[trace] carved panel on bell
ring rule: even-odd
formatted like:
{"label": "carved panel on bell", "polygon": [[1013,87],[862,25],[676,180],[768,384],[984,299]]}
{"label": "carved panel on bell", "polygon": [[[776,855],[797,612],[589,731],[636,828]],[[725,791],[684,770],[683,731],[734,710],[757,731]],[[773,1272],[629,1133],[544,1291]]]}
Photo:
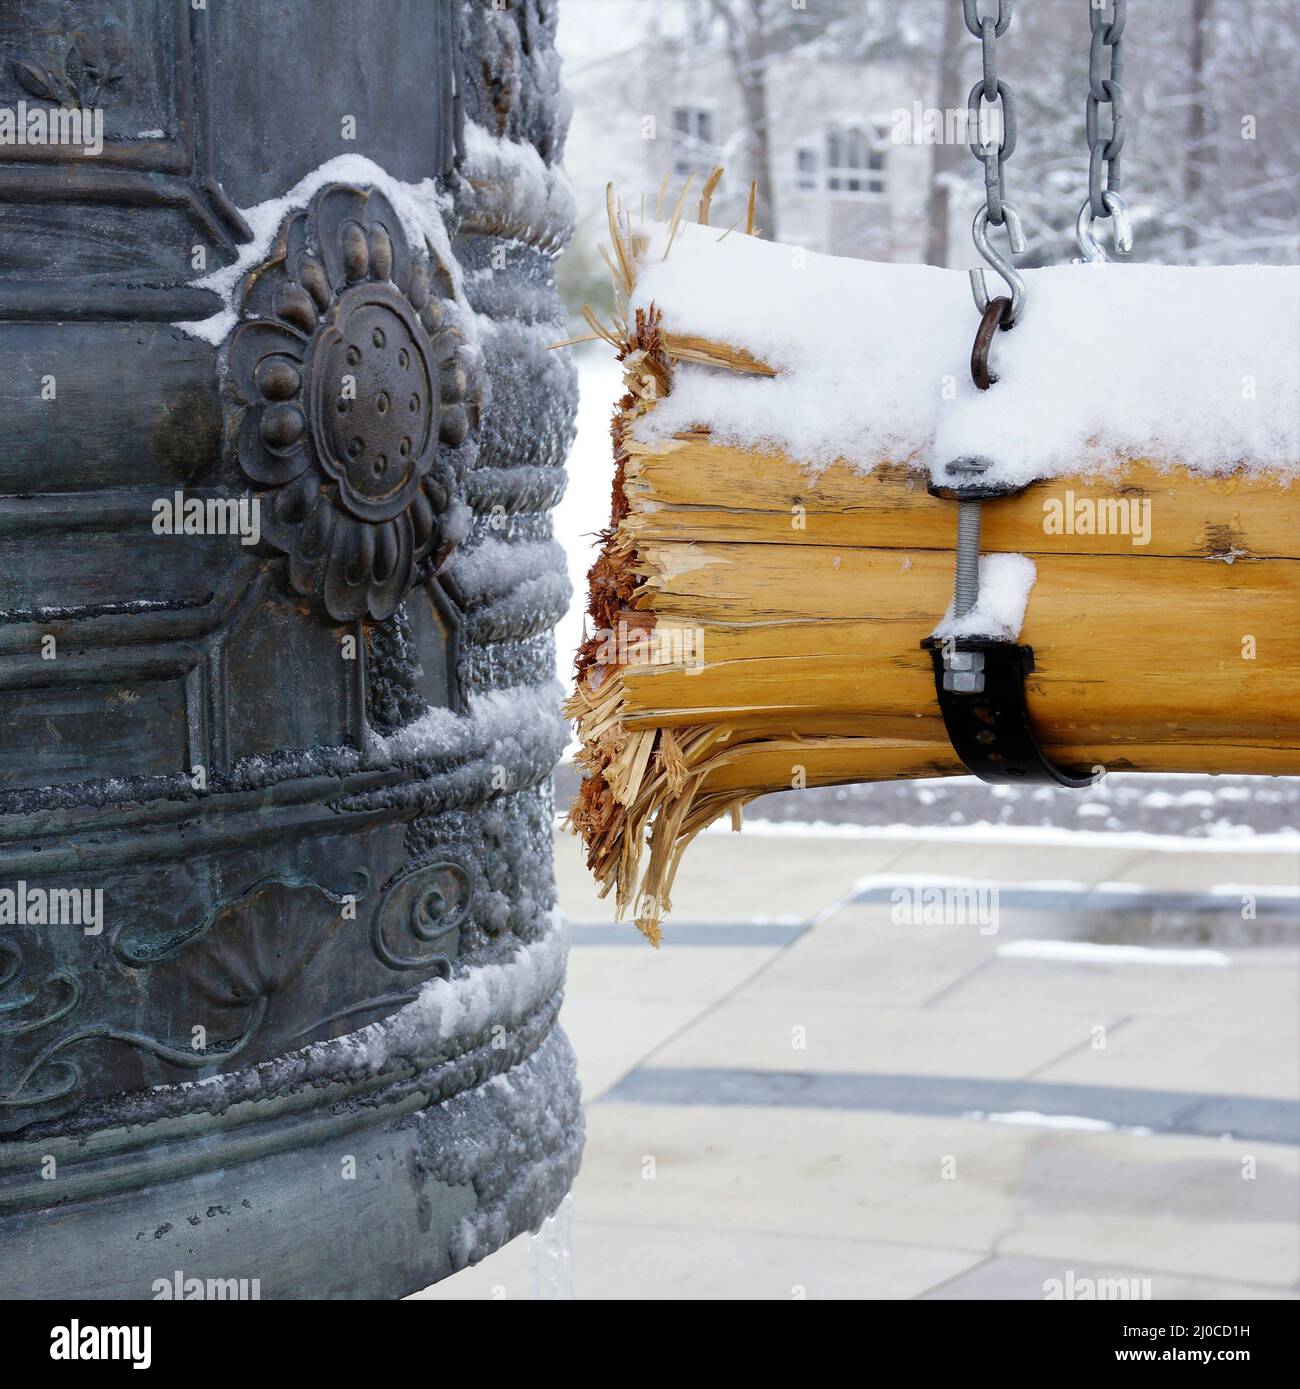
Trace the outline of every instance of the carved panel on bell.
{"label": "carved panel on bell", "polygon": [[[317,839],[296,837],[296,870],[265,872],[263,856],[253,849],[159,865],[142,879],[104,875],[94,930],[63,924],[31,925],[0,897],[0,1134],[109,1093],[197,1078],[256,1063],[300,1046],[355,1030],[413,1000],[427,979],[450,976],[474,902],[471,865],[446,852],[413,863],[406,858],[401,824],[381,823]],[[52,884],[32,878],[15,889],[53,902],[52,887],[79,898],[80,887],[73,878]]]}
{"label": "carved panel on bell", "polygon": [[240,319],[228,348],[229,433],[240,468],[263,502],[263,534],[286,557],[292,589],[315,600],[334,620],[385,619],[394,613],[420,574],[435,573],[445,564],[465,526],[466,508],[459,494],[466,461],[477,440],[482,367],[480,354],[466,340],[448,269],[425,249],[411,248],[404,225],[384,193],[335,183],[319,191],[307,209],[287,219],[269,259],[248,277]]}
{"label": "carved panel on bell", "polygon": [[[128,292],[145,284],[169,301],[179,316],[192,315],[205,296],[179,282],[193,278],[190,242],[196,231],[219,255],[252,238],[248,224],[222,188],[210,162],[211,79],[208,7],[188,0],[23,0],[22,4],[0,6],[0,126],[7,120],[0,171],[0,223],[12,252],[0,281],[0,307],[30,317],[34,306],[52,298],[51,310],[71,303],[76,317],[121,317],[125,308],[138,311],[144,301]],[[130,283],[97,279],[97,273],[133,271]],[[43,297],[24,293],[27,279],[42,281]],[[25,226],[35,234],[18,238]]]}

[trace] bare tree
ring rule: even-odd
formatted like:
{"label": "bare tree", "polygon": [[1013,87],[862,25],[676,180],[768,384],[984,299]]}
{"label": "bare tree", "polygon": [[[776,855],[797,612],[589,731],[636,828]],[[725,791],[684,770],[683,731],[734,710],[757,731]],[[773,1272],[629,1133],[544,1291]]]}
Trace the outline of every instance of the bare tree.
{"label": "bare tree", "polygon": [[[924,260],[930,265],[947,266],[949,257],[949,229],[951,218],[951,186],[953,173],[966,155],[965,147],[957,144],[945,143],[934,147],[927,203],[927,238]],[[961,89],[961,69],[967,46],[964,42],[966,31],[959,3],[950,3],[944,7],[937,68],[937,94],[939,107],[959,107],[965,100]]]}
{"label": "bare tree", "polygon": [[[1189,58],[1191,97],[1189,106],[1185,155],[1185,196],[1189,204],[1196,204],[1201,189],[1204,150],[1206,135],[1206,92],[1205,83],[1206,43],[1209,24],[1209,0],[1192,0],[1190,53]],[[1196,245],[1196,229],[1194,220],[1189,220],[1184,230],[1184,246],[1190,252]]]}
{"label": "bare tree", "polygon": [[773,40],[768,27],[768,6],[764,0],[710,0],[710,10],[725,32],[728,51],[744,106],[748,128],[750,171],[758,186],[756,212],[757,225],[771,234],[774,228],[767,92],[767,66],[773,51],[769,46]]}
{"label": "bare tree", "polygon": [[[1292,0],[1166,0],[1138,5],[1128,10],[1122,81],[1127,111],[1122,192],[1132,209],[1138,260],[1218,263],[1248,260],[1292,262],[1300,258],[1300,122],[1294,121],[1296,61],[1300,56],[1300,7]],[[919,102],[942,110],[961,107],[979,69],[980,43],[966,33],[959,0],[809,0],[805,10],[786,0],[660,0],[645,9],[669,20],[646,46],[654,54],[670,53],[676,77],[689,83],[693,63],[717,63],[700,82],[717,82],[720,68],[734,79],[740,101],[739,129],[719,134],[715,144],[743,155],[742,173],[758,182],[757,224],[770,236],[782,226],[776,201],[794,181],[777,179],[772,165],[782,121],[812,131],[831,116],[803,97],[801,110],[779,110],[783,91],[807,93],[809,84],[785,81],[785,65],[808,72],[823,63],[836,74],[826,97],[838,110],[859,100],[843,72],[860,67],[862,109],[870,108],[873,71],[904,72]],[[1021,264],[1060,263],[1074,255],[1074,218],[1087,191],[1088,154],[1084,130],[1090,27],[1086,0],[1039,0],[1016,8],[1014,22],[998,44],[999,71],[1015,93],[1019,139],[1007,169],[1007,193],[1022,215],[1030,246]],[[933,144],[919,244],[899,248],[906,256],[944,265],[954,259],[948,228],[958,218],[968,221],[983,200],[982,170],[963,143]],[[982,14],[996,9],[991,0],[980,0]]]}
{"label": "bare tree", "polygon": [[745,132],[750,178],[757,183],[756,223],[769,236],[776,230],[770,136],[772,125],[768,79],[774,61],[810,54],[813,46],[853,16],[858,20],[854,27],[870,28],[875,5],[857,0],[819,0],[814,8],[798,7],[789,0],[692,0],[696,29],[703,40],[713,32],[721,36],[741,96],[747,128]]}

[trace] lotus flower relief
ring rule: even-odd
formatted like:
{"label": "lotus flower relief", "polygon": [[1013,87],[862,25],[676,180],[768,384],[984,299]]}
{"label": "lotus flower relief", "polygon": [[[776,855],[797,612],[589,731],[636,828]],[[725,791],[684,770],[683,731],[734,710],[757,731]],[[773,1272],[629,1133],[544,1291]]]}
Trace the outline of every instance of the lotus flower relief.
{"label": "lotus flower relief", "polygon": [[[445,563],[454,544],[453,511],[463,449],[478,431],[479,361],[456,324],[457,307],[434,293],[428,259],[412,254],[396,212],[381,192],[331,184],[285,224],[269,260],[250,276],[228,359],[230,385],[242,414],[235,438],[239,466],[262,498],[262,529],[269,542],[289,557],[289,579],[297,593],[319,596],[335,620],[390,617],[408,591],[421,561],[430,558],[433,572]],[[443,288],[450,294],[449,276],[439,268]]]}

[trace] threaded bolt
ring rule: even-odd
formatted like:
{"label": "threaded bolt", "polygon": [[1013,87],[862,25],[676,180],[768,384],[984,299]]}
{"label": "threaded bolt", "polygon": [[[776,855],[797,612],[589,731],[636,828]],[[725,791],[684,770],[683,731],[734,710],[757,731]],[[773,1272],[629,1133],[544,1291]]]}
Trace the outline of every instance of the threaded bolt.
{"label": "threaded bolt", "polygon": [[954,604],[954,616],[959,619],[969,613],[976,605],[979,593],[979,569],[981,514],[981,503],[977,501],[958,502],[958,518]]}

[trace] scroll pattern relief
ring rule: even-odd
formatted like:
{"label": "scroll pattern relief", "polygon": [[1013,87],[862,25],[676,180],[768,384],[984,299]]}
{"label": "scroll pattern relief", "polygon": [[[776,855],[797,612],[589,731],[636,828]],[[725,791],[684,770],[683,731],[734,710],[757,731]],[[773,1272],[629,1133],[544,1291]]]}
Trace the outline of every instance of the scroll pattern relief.
{"label": "scroll pattern relief", "polygon": [[[129,1025],[121,1009],[119,1021],[80,1018],[90,972],[53,968],[42,978],[26,979],[25,953],[14,937],[0,938],[0,1110],[37,1106],[71,1096],[84,1085],[81,1062],[122,1046],[157,1064],[147,1071],[165,1081],[220,1071],[238,1058],[245,1065],[289,1047],[365,1023],[368,1015],[412,1000],[427,977],[449,977],[474,899],[472,872],[462,863],[443,856],[399,870],[380,893],[338,893],[313,882],[267,877],[183,930],[164,919],[121,929],[107,950],[117,995],[128,980],[130,993],[143,1003],[130,1014],[151,1019],[152,1025]],[[360,931],[380,968],[366,971],[371,979],[391,979],[391,987],[330,1011],[325,1001],[331,976],[339,970],[359,972],[353,941]],[[176,998],[189,1000],[183,1018],[173,1010]],[[202,1028],[202,1046],[196,1046],[194,1028]]]}

